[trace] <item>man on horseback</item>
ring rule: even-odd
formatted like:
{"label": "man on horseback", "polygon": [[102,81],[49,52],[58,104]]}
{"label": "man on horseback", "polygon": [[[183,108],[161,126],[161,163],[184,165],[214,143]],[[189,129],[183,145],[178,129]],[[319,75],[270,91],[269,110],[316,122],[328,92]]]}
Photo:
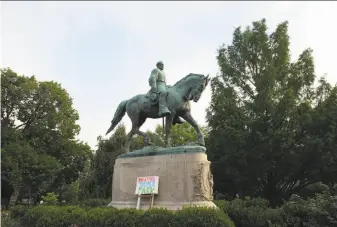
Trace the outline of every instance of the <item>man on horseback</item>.
{"label": "man on horseback", "polygon": [[[159,111],[158,113],[160,117],[168,116],[172,114],[171,113],[167,107],[167,94],[168,96],[166,81],[166,76],[163,70],[164,70],[164,65],[162,61],[158,61],[156,65],[156,68],[151,71],[151,74],[149,80],[149,84],[151,88],[149,94],[151,97],[151,94],[156,93],[159,95]],[[173,124],[181,124],[185,122],[178,117],[174,117],[173,122]]]}
{"label": "man on horseback", "polygon": [[[145,122],[147,118],[155,119],[162,116],[162,120],[166,121],[164,129],[165,129],[165,137],[164,139],[165,145],[169,146],[169,136],[172,125],[183,123],[180,118],[181,117],[195,129],[198,139],[198,144],[205,147],[205,143],[203,135],[197,123],[191,114],[191,110],[190,101],[198,102],[209,81],[209,76],[205,76],[201,74],[190,73],[172,86],[166,86],[166,80],[164,72],[163,73],[164,66],[162,62],[158,62],[156,69],[152,70],[149,82],[151,89],[147,94],[139,94],[120,102],[115,112],[109,128],[106,133],[106,135],[113,130],[127,113],[132,123],[132,127],[127,136],[124,147],[126,152],[129,152],[131,140],[134,134],[144,137],[144,143],[147,145],[151,145],[150,137],[146,133],[139,130],[140,128]],[[159,111],[157,107],[159,100]]]}
{"label": "man on horseback", "polygon": [[151,94],[155,92],[159,95],[159,116],[162,117],[171,115],[171,113],[167,107],[167,91],[166,80],[166,76],[163,70],[164,69],[164,65],[162,61],[158,61],[156,65],[157,68],[153,69],[150,76],[149,80],[149,84],[151,88],[150,93]]}

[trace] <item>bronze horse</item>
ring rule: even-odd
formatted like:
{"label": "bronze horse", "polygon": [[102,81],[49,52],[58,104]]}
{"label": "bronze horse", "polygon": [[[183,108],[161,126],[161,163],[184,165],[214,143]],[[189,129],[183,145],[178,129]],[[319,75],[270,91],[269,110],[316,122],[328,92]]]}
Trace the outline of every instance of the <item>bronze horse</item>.
{"label": "bronze horse", "polygon": [[[172,86],[168,86],[167,105],[171,113],[171,116],[166,116],[165,139],[165,145],[169,147],[169,135],[172,124],[178,123],[177,122],[178,117],[182,117],[187,122],[196,130],[198,138],[198,144],[205,147],[204,137],[197,123],[193,118],[191,114],[191,110],[189,101],[193,100],[194,102],[198,102],[202,93],[208,84],[210,77],[205,75],[189,73],[190,74],[181,79]],[[133,135],[137,134],[144,137],[144,141],[146,145],[150,145],[151,143],[150,139],[147,134],[139,130],[146,120],[148,118],[157,119],[161,117],[158,114],[158,109],[159,107],[157,102],[153,103],[146,94],[138,94],[130,99],[122,101],[119,105],[111,122],[111,127],[107,130],[106,135],[112,131],[121,120],[125,114],[126,111],[132,122],[132,128],[128,134],[125,144],[125,152],[129,152],[130,145]]]}

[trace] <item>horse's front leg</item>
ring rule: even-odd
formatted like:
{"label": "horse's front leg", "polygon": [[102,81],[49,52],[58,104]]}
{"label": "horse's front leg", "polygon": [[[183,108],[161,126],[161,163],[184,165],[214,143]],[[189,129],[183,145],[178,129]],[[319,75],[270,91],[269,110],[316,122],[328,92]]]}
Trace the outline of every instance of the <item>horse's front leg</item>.
{"label": "horse's front leg", "polygon": [[165,146],[168,147],[170,146],[169,136],[172,125],[173,117],[173,115],[168,116],[166,117],[165,132],[165,136],[164,143],[165,141]]}
{"label": "horse's front leg", "polygon": [[196,131],[198,138],[198,144],[202,146],[206,146],[205,145],[204,137],[197,123],[192,116],[190,112],[184,112],[186,113],[182,115],[182,118],[188,122]]}

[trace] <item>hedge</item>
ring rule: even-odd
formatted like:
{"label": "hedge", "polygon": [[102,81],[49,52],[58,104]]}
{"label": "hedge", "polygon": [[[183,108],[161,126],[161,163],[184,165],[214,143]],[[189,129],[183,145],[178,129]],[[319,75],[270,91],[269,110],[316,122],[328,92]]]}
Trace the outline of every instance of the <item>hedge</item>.
{"label": "hedge", "polygon": [[247,199],[243,200],[239,199],[235,199],[231,201],[215,201],[216,205],[222,210],[229,215],[229,216],[233,221],[237,227],[281,227],[286,226],[284,223],[284,217],[283,212],[279,209],[273,209],[269,207],[268,201],[260,198],[255,198],[253,199]]}
{"label": "hedge", "polygon": [[225,213],[227,213],[230,218],[234,222],[236,227],[337,227],[337,196],[326,193],[321,194],[316,194],[314,198],[304,199],[296,195],[294,195],[284,204],[280,207],[276,208],[271,208],[267,200],[261,198],[247,199],[235,199],[231,201],[214,201],[217,206]]}
{"label": "hedge", "polygon": [[133,209],[117,209],[110,207],[85,208],[77,206],[53,206],[39,205],[29,209],[20,208],[16,207],[14,212],[12,212],[13,218],[20,221],[22,227],[30,226],[41,227],[67,227],[75,224],[79,227],[153,227],[235,227],[234,224],[226,214],[219,210],[210,208],[194,207],[183,208],[182,210],[174,211],[163,209],[154,208],[146,211]]}
{"label": "hedge", "polygon": [[[84,207],[74,206],[51,206],[41,205],[28,209],[22,206],[14,207],[11,211],[11,215],[22,223],[20,227],[31,226],[61,227],[76,224],[80,227],[83,226],[89,227],[93,226],[148,227],[187,227],[191,226],[200,227],[226,226],[235,227],[337,227],[337,195],[329,193],[321,193],[312,198],[304,199],[296,195],[292,196],[289,201],[277,208],[271,208],[266,200],[260,198],[248,199],[235,199],[231,201],[214,201],[219,208],[218,210],[206,208],[187,208],[174,212],[163,209],[153,209],[146,211],[131,209],[126,209],[118,210],[114,208],[106,207],[89,207],[88,205],[98,205],[105,204],[97,201],[91,202]],[[11,225],[15,227],[19,225]]]}

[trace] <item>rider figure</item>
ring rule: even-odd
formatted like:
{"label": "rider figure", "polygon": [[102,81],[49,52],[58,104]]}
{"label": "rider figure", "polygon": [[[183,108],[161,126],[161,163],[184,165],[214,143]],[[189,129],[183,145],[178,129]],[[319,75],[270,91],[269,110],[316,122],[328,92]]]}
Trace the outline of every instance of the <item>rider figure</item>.
{"label": "rider figure", "polygon": [[156,65],[157,68],[153,69],[150,76],[149,81],[149,85],[151,86],[151,90],[150,93],[155,92],[159,93],[159,111],[158,113],[160,117],[168,116],[172,114],[171,113],[167,107],[167,94],[166,78],[165,74],[163,70],[164,69],[164,65],[162,61],[158,61]]}

